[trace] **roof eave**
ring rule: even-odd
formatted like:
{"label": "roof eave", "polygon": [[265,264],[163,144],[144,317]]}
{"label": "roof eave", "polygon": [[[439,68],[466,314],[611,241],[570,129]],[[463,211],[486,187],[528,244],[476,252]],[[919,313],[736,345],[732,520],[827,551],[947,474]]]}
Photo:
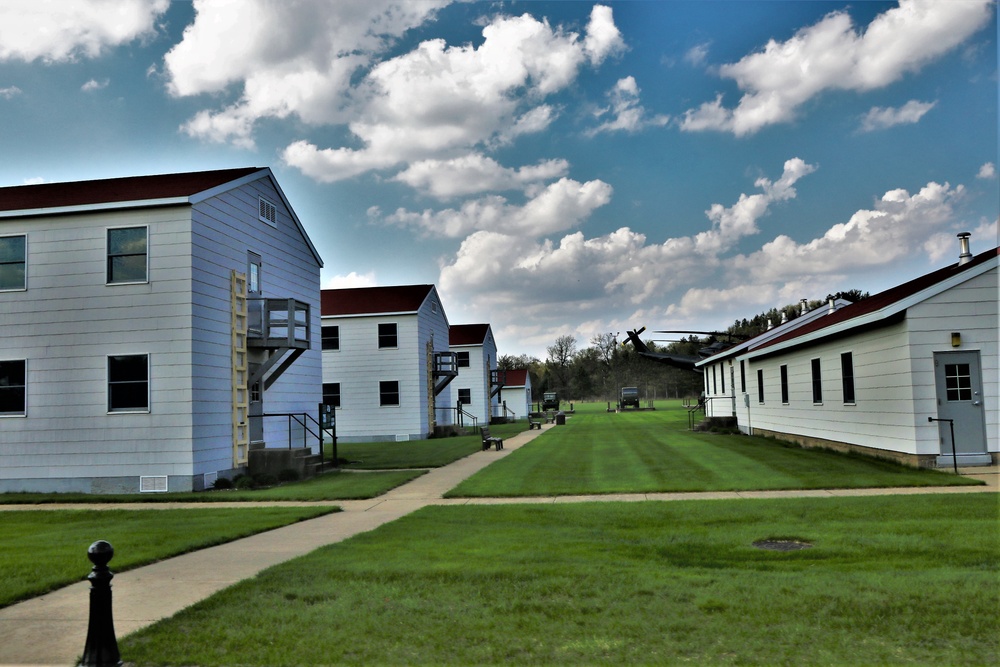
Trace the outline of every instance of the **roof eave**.
{"label": "roof eave", "polygon": [[148,208],[183,205],[188,205],[192,203],[190,197],[183,196],[167,198],[136,200],[120,202],[109,202],[59,207],[25,209],[4,211],[0,211],[0,218],[37,217],[55,215],[61,215],[123,209]]}
{"label": "roof eave", "polygon": [[967,270],[957,273],[887,306],[879,310],[826,327],[790,340],[760,349],[757,354],[752,350],[740,356],[750,359],[772,355],[794,348],[806,346],[821,340],[842,336],[849,333],[856,333],[860,330],[865,331],[904,320],[907,309],[958,285],[997,267],[998,257],[993,258]]}

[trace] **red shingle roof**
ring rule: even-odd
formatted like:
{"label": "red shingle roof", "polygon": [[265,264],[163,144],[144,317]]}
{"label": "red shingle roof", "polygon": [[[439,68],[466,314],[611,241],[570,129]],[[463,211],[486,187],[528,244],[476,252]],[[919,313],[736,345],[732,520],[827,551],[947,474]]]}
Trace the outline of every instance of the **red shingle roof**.
{"label": "red shingle roof", "polygon": [[964,265],[954,264],[922,276],[837,310],[795,329],[784,335],[771,340],[758,347],[755,351],[762,350],[844,322],[886,309],[886,318],[895,313],[891,306],[922,291],[998,256],[1000,248],[995,248],[977,255]]}
{"label": "red shingle roof", "polygon": [[403,286],[332,289],[321,290],[321,312],[323,316],[333,316],[390,313],[416,313],[433,289],[434,285],[411,285]]}
{"label": "red shingle roof", "polygon": [[525,369],[518,369],[516,370],[509,370],[505,371],[506,375],[505,386],[515,387],[526,386],[527,382],[527,377],[528,371]]}
{"label": "red shingle roof", "polygon": [[449,329],[449,345],[483,345],[490,327],[490,324],[464,324],[462,325],[452,325]]}
{"label": "red shingle roof", "polygon": [[141,176],[63,183],[50,183],[0,188],[0,211],[14,211],[47,208],[54,208],[191,196],[238,179],[263,169],[259,167],[243,168],[174,174]]}

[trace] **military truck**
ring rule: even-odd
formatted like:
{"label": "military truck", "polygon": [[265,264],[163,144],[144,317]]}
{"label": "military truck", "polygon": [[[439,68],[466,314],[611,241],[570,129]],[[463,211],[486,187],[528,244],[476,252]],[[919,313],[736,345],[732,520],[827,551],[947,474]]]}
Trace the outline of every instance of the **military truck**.
{"label": "military truck", "polygon": [[543,394],[542,411],[553,410],[559,410],[559,399],[556,392],[546,392]]}
{"label": "military truck", "polygon": [[639,391],[637,387],[622,387],[620,391],[620,398],[619,405],[622,410],[628,407],[633,407],[637,409],[640,407]]}

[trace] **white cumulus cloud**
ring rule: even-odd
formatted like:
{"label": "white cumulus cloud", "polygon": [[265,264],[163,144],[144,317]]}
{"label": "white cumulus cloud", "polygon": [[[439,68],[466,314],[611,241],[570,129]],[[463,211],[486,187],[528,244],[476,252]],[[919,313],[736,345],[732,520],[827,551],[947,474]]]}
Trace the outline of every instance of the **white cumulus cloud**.
{"label": "white cumulus cloud", "polygon": [[993,179],[997,174],[995,164],[991,162],[987,162],[981,166],[977,174],[977,178],[985,180]]}
{"label": "white cumulus cloud", "polygon": [[98,57],[109,49],[154,33],[156,20],[168,9],[169,0],[4,0],[0,5],[0,61],[25,61],[61,62]]}
{"label": "white cumulus cloud", "polygon": [[522,205],[510,204],[504,196],[492,195],[465,202],[459,207],[436,211],[428,209],[422,212],[412,212],[401,209],[381,219],[378,211],[371,212],[373,221],[417,229],[428,235],[458,238],[480,231],[532,238],[542,237],[574,227],[591,215],[594,210],[609,203],[612,193],[612,187],[599,180],[583,183],[564,177],[540,189]]}
{"label": "white cumulus cloud", "polygon": [[937,102],[923,102],[912,100],[899,108],[885,107],[874,107],[865,114],[861,121],[861,131],[868,132],[885,129],[902,124],[916,124],[929,111],[935,106]]}
{"label": "white cumulus cloud", "polygon": [[735,81],[743,94],[736,107],[728,108],[723,103],[721,94],[712,101],[685,112],[680,128],[687,131],[716,130],[730,132],[737,136],[752,134],[768,126],[793,120],[804,103],[829,90],[865,91],[884,87],[936,60],[985,26],[991,15],[994,3],[989,0],[966,0],[951,2],[936,0],[900,0],[899,5],[879,15],[861,32],[856,30],[849,15],[843,11],[832,12],[815,24],[800,30],[785,42],[770,40],[762,50],[719,68],[720,75]]}
{"label": "white cumulus cloud", "polygon": [[561,159],[547,160],[532,166],[526,166],[516,169],[503,167],[494,159],[479,153],[473,153],[457,158],[445,160],[431,159],[413,162],[393,179],[442,199],[478,194],[483,192],[522,189],[529,185],[565,176],[569,168],[568,161]]}
{"label": "white cumulus cloud", "polygon": [[425,160],[444,159],[510,140],[517,135],[544,130],[555,115],[555,110],[541,102],[546,96],[569,87],[584,65],[598,63],[619,48],[620,36],[611,22],[611,9],[596,6],[584,37],[528,15],[496,17],[482,29],[483,44],[453,46],[440,39],[424,41],[411,51],[374,65],[354,92],[355,119],[347,125],[360,147],[322,148],[304,141],[290,145],[282,159],[318,181],[331,182],[369,171]]}
{"label": "white cumulus cloud", "polygon": [[452,0],[424,0],[416,3],[399,0],[297,0],[292,11],[286,3],[257,0],[233,2],[194,0],[195,21],[185,29],[183,39],[166,54],[164,62],[169,93],[179,97],[238,92],[238,100],[223,109],[204,109],[182,127],[189,135],[210,141],[252,145],[254,124],[261,118],[284,118],[293,115],[310,124],[345,122],[352,75],[369,64],[393,41],[409,29],[422,24]]}
{"label": "white cumulus cloud", "polygon": [[648,116],[645,110],[639,103],[639,96],[640,90],[634,78],[630,76],[619,80],[615,86],[608,94],[612,105],[598,112],[598,117],[610,115],[609,119],[587,132],[590,137],[603,132],[623,131],[633,133],[649,126],[664,126],[670,121],[669,116],[660,114]]}

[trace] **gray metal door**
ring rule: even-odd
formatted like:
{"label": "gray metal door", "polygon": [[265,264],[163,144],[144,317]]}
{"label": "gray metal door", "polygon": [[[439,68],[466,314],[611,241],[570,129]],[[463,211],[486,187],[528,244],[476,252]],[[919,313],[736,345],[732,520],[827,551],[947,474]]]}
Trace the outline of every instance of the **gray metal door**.
{"label": "gray metal door", "polygon": [[[263,420],[263,400],[261,382],[259,381],[248,386],[248,394],[249,438],[251,443],[260,443],[264,441]],[[253,376],[259,368],[259,364],[252,364],[248,364],[249,376]]]}
{"label": "gray metal door", "polygon": [[[936,352],[934,358],[938,419],[953,419],[954,428],[955,452],[960,457],[966,457],[981,459],[986,453],[985,417],[984,412],[982,378],[979,353],[975,351],[962,352]],[[952,453],[951,430],[949,422],[938,422],[941,446],[940,455],[949,461]]]}

